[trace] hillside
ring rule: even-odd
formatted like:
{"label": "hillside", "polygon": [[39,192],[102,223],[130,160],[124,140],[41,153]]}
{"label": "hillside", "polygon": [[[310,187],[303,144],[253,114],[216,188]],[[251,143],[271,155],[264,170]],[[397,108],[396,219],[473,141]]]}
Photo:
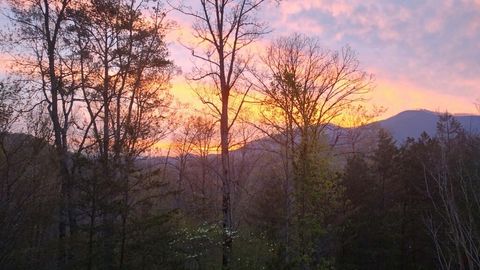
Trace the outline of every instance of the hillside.
{"label": "hillside", "polygon": [[[377,125],[389,131],[396,140],[401,143],[403,141],[408,137],[418,138],[423,131],[432,136],[434,136],[436,132],[436,124],[441,113],[438,113],[426,110],[408,110],[386,119],[376,122]],[[480,132],[480,116],[476,115],[469,115],[461,114],[459,115],[454,115],[457,120],[461,123],[465,130],[472,133],[476,133]]]}

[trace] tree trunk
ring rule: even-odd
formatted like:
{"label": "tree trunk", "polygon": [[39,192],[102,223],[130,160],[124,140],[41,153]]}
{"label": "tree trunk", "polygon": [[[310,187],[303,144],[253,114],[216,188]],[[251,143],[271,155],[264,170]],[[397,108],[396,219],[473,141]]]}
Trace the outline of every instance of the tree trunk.
{"label": "tree trunk", "polygon": [[[103,67],[104,71],[102,95],[104,115],[103,124],[103,147],[102,154],[103,178],[110,186],[116,183],[108,183],[112,181],[110,171],[109,157],[110,133],[110,98],[109,91],[110,87],[109,74],[109,50],[108,39],[109,39],[107,30],[105,30],[104,40],[105,52],[104,51]],[[103,219],[104,225],[104,259],[106,269],[113,269],[113,250],[114,246],[113,239],[113,213],[111,213],[114,209],[110,209],[112,201],[113,194],[107,194],[106,199],[106,209],[104,209]],[[110,193],[114,190],[110,190]]]}
{"label": "tree trunk", "polygon": [[[55,71],[55,43],[49,38],[47,47],[49,70],[49,75],[51,82],[50,88],[51,100],[48,108],[54,131],[54,141],[60,172],[59,179],[60,177],[60,196],[59,219],[59,245],[57,265],[59,269],[64,269],[67,262],[67,255],[65,239],[66,235],[68,219],[68,206],[67,201],[68,197],[68,181],[69,183],[68,169],[66,161],[67,156],[65,143],[62,139],[62,130],[58,115],[58,80]],[[49,19],[48,11],[49,9],[47,4],[45,19],[47,23]]]}
{"label": "tree trunk", "polygon": [[231,201],[230,186],[231,180],[230,178],[229,157],[228,114],[228,95],[223,95],[222,106],[222,111],[220,127],[221,131],[221,151],[222,173],[222,206],[223,220],[222,224],[223,230],[223,239],[222,248],[223,252],[222,261],[222,269],[229,269],[229,264],[231,260],[232,244],[232,237],[233,229],[231,207]]}

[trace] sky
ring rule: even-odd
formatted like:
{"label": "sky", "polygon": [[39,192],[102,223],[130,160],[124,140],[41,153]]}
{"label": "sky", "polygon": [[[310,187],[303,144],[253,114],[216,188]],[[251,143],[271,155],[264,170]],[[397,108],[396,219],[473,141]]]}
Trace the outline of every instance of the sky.
{"label": "sky", "polygon": [[[373,74],[375,78],[375,86],[368,103],[387,108],[384,118],[409,109],[426,109],[434,111],[457,113],[478,113],[474,104],[480,96],[480,0],[335,0],[284,0],[277,4],[271,2],[258,13],[258,17],[267,23],[272,31],[256,44],[253,50],[261,51],[263,46],[277,37],[299,33],[318,38],[325,49],[338,50],[347,45],[356,51],[362,69]],[[189,51],[178,44],[187,38],[191,20],[172,11],[171,18],[177,22],[177,29],[168,35],[172,57],[185,75],[192,70],[192,65]],[[180,76],[173,81],[173,93],[183,101],[196,103],[191,97],[192,93]]]}
{"label": "sky", "polygon": [[[373,74],[375,78],[375,88],[369,97],[369,104],[388,108],[382,119],[408,109],[425,109],[442,112],[447,110],[452,113],[478,113],[474,104],[480,97],[480,0],[294,0],[283,0],[278,4],[271,0],[257,15],[260,19],[267,23],[272,31],[251,48],[255,52],[261,53],[263,47],[275,38],[300,33],[317,38],[326,49],[339,50],[346,44],[356,51],[362,69]],[[171,58],[182,71],[172,82],[172,93],[180,101],[200,106],[198,99],[182,77],[193,69],[191,53],[180,44],[187,40],[192,23],[191,19],[173,11],[167,14],[178,25],[167,36],[171,53]],[[7,65],[9,57],[0,53],[0,73]],[[6,19],[0,15],[0,26],[4,27]],[[198,0],[185,0],[187,4],[196,4]]]}

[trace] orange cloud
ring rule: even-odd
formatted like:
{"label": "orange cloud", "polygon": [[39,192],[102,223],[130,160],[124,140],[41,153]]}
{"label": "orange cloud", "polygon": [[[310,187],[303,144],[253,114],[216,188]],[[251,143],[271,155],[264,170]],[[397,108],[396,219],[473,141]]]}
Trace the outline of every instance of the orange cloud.
{"label": "orange cloud", "polygon": [[0,75],[2,74],[6,74],[10,69],[11,63],[12,65],[13,59],[11,55],[4,53],[0,53]]}
{"label": "orange cloud", "polygon": [[375,90],[372,94],[371,102],[380,105],[385,106],[388,110],[384,116],[384,118],[394,115],[402,111],[410,109],[425,109],[442,112],[447,111],[454,113],[476,113],[476,109],[474,104],[475,98],[470,99],[463,97],[446,94],[430,89],[422,88],[409,81],[397,81],[381,79],[377,81],[377,86]]}

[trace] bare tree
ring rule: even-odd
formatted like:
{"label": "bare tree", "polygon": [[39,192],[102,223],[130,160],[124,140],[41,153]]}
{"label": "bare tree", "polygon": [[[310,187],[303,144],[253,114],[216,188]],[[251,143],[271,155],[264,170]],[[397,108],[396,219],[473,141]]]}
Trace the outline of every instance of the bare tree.
{"label": "bare tree", "polygon": [[[446,162],[442,156],[441,167],[433,171],[430,170],[426,171],[426,177],[431,179],[431,183],[427,183],[427,190],[434,207],[434,211],[425,217],[425,224],[436,250],[436,255],[439,266],[443,269],[474,269],[480,267],[480,255],[478,230],[476,229],[478,208],[480,202],[474,190],[472,190],[473,185],[471,181],[477,181],[469,176],[462,175],[461,167],[454,177],[446,166]],[[458,186],[452,182],[458,183]]]}
{"label": "bare tree", "polygon": [[362,104],[354,105],[352,104],[347,106],[341,115],[339,121],[335,123],[345,127],[336,134],[335,146],[341,149],[341,154],[354,155],[360,152],[366,152],[374,149],[365,149],[365,147],[371,146],[376,138],[378,127],[374,122],[379,116],[385,112],[385,109],[381,107],[374,107],[370,110]]}
{"label": "bare tree", "polygon": [[189,116],[184,123],[177,131],[173,141],[174,153],[176,156],[174,166],[178,173],[178,178],[176,191],[177,199],[176,198],[177,207],[183,208],[187,213],[191,213],[194,220],[198,220],[204,223],[212,222],[211,218],[214,211],[213,203],[217,200],[216,181],[220,172],[214,168],[217,160],[216,154],[220,144],[215,136],[217,132],[217,122],[212,118],[201,116]]}
{"label": "bare tree", "polygon": [[20,54],[15,63],[16,69],[23,79],[27,78],[30,82],[29,88],[34,92],[33,97],[47,104],[48,113],[53,131],[54,143],[58,162],[60,166],[61,192],[61,201],[59,209],[59,245],[58,264],[59,268],[63,268],[67,261],[67,251],[64,243],[68,228],[71,236],[76,232],[76,223],[71,205],[72,188],[71,177],[71,168],[68,155],[68,136],[72,121],[72,113],[74,106],[74,93],[76,89],[76,83],[66,67],[68,64],[65,60],[65,49],[68,45],[63,38],[67,22],[67,10],[76,2],[71,0],[38,1],[30,0],[9,0],[11,15],[10,19],[17,31],[12,37],[13,43],[21,45],[17,50]]}
{"label": "bare tree", "polygon": [[[171,4],[174,8],[186,15],[193,17],[196,21],[193,26],[194,36],[198,41],[198,45],[191,48],[192,55],[203,64],[195,69],[194,80],[210,81],[216,94],[219,99],[220,103],[209,100],[200,95],[200,99],[206,104],[218,115],[220,122],[220,137],[222,172],[222,191],[223,197],[222,201],[223,253],[222,265],[225,270],[230,265],[233,236],[233,221],[231,203],[231,186],[232,178],[230,170],[229,149],[230,129],[235,122],[244,102],[245,97],[251,87],[242,83],[242,78],[249,67],[251,58],[245,56],[242,52],[245,48],[267,32],[265,25],[256,19],[255,13],[267,0],[208,1],[200,0],[198,11],[190,7]],[[236,91],[242,98],[238,106],[232,108],[232,102],[231,97]]]}
{"label": "bare tree", "polygon": [[[463,143],[471,151],[478,151],[478,137],[467,135],[458,121],[446,112],[437,123],[437,137],[440,147],[438,155],[434,157],[435,163],[429,166],[424,165],[424,176],[427,196],[433,205],[432,210],[426,215],[425,224],[434,245],[439,266],[443,269],[476,269],[480,267],[480,232],[478,228],[478,213],[480,213],[480,200],[478,196],[479,187],[478,183],[479,175],[476,169],[472,170],[468,156],[468,152],[460,148],[462,155],[456,153]],[[427,163],[424,159],[422,162]]]}
{"label": "bare tree", "polygon": [[304,218],[308,209],[308,197],[306,193],[314,190],[309,184],[316,173],[314,163],[321,148],[322,136],[333,120],[337,119],[349,105],[362,100],[363,95],[370,91],[372,79],[370,75],[360,70],[355,54],[350,48],[346,47],[339,53],[326,50],[320,47],[318,40],[298,35],[276,40],[267,50],[263,60],[266,71],[257,76],[257,84],[263,96],[261,113],[263,117],[263,124],[257,126],[274,141],[281,145],[280,152],[283,158],[285,183],[284,187],[286,196],[285,253],[286,264],[290,259],[291,233],[289,228],[294,217],[300,222],[298,226],[300,257],[305,258],[308,247],[306,241]]}
{"label": "bare tree", "polygon": [[[175,157],[175,161],[174,166],[178,172],[178,176],[177,183],[175,190],[175,207],[180,208],[185,206],[182,199],[182,194],[185,190],[185,184],[187,176],[187,165],[192,157],[192,153],[194,145],[194,141],[197,135],[197,132],[194,128],[194,117],[189,117],[191,118],[186,119],[185,124],[178,129],[175,132],[172,144]],[[189,191],[193,194],[195,188],[191,187]]]}
{"label": "bare tree", "polygon": [[195,133],[192,152],[197,155],[199,163],[201,170],[201,178],[200,191],[204,200],[207,198],[207,181],[208,173],[212,170],[212,166],[208,156],[218,149],[218,142],[215,138],[216,131],[216,125],[215,121],[206,117],[198,117],[193,121],[193,126],[195,130]]}

